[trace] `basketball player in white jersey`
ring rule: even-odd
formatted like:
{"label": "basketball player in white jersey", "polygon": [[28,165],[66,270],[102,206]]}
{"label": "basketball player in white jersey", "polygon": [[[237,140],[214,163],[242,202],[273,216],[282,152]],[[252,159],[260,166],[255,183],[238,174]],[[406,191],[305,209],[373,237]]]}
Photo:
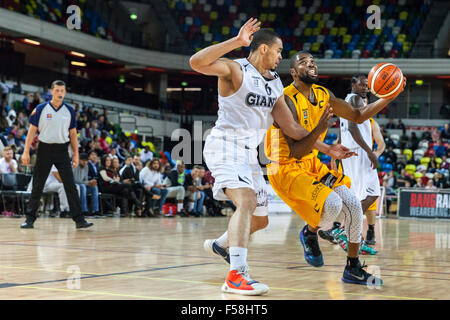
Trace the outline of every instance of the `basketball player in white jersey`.
{"label": "basketball player in white jersey", "polygon": [[[368,230],[365,242],[371,245],[375,245],[375,226],[376,212],[367,210],[375,202],[380,195],[380,186],[377,171],[379,153],[372,151],[373,139],[371,119],[369,119],[360,124],[354,123],[343,118],[340,118],[340,142],[359,156],[341,160],[344,174],[351,178],[351,190],[361,202],[362,209],[366,216],[368,224]],[[356,108],[367,106],[368,82],[366,75],[362,74],[357,74],[352,76],[351,84],[352,90],[344,100]],[[321,237],[335,243],[331,232],[340,224],[336,222],[331,230],[324,231],[319,233]],[[363,251],[367,249],[368,253],[376,253],[368,248],[361,248]]]}
{"label": "basketball player in white jersey", "polygon": [[[257,147],[262,142],[265,133],[274,121],[286,135],[298,141],[295,146],[306,155],[311,151],[320,134],[328,128],[328,121],[333,114],[328,105],[316,130],[309,132],[294,121],[293,117],[283,97],[283,85],[275,69],[282,59],[281,54],[283,48],[281,39],[272,30],[260,29],[260,22],[252,18],[243,25],[236,37],[203,49],[191,57],[190,64],[195,71],[208,75],[218,76],[219,108],[218,119],[205,143],[204,153],[205,161],[215,180],[213,191],[215,198],[219,200],[231,199],[237,208],[229,223],[228,230],[218,239],[205,241],[204,248],[221,256],[230,263],[230,270],[222,288],[224,292],[248,295],[260,295],[268,292],[268,286],[251,279],[248,273],[247,258],[247,248],[250,234],[265,227],[268,223],[268,213],[266,184],[257,157]],[[250,56],[245,59],[230,60],[222,57],[229,52],[243,46],[250,46]],[[330,152],[340,159],[349,154],[347,149],[337,144]],[[229,253],[225,250],[228,245]]]}

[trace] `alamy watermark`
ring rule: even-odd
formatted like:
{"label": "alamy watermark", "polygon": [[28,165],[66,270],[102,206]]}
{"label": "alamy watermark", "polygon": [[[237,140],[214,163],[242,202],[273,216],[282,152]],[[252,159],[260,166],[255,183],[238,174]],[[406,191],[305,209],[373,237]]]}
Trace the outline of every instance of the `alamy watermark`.
{"label": "alamy watermark", "polygon": [[67,278],[66,285],[67,289],[69,289],[73,290],[73,289],[77,290],[81,289],[81,271],[79,266],[77,265],[72,265],[68,267],[66,272],[71,275]]}
{"label": "alamy watermark", "polygon": [[80,30],[81,28],[81,8],[75,5],[71,5],[67,8],[66,13],[71,15],[67,19],[66,25],[69,30],[75,30],[73,29]]}

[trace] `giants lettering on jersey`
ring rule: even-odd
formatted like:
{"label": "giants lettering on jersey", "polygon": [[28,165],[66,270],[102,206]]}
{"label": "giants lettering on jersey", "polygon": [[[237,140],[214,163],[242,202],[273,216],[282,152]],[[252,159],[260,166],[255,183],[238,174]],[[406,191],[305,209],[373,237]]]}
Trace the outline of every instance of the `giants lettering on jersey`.
{"label": "giants lettering on jersey", "polygon": [[273,107],[276,101],[276,98],[263,96],[252,92],[251,92],[247,94],[245,101],[247,106],[252,107],[269,107],[269,108]]}

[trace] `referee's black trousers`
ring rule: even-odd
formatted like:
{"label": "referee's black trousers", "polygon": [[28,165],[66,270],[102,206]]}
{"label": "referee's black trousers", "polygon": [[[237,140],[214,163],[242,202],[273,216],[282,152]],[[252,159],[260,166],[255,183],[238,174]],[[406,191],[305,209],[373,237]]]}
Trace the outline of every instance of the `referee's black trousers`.
{"label": "referee's black trousers", "polygon": [[61,144],[50,144],[39,142],[37,153],[36,164],[34,170],[33,176],[31,198],[26,212],[27,218],[34,220],[37,218],[37,212],[40,205],[40,201],[46,181],[49,175],[52,165],[56,167],[63,183],[72,217],[75,222],[78,222],[84,220],[81,212],[81,203],[75,183],[72,169],[71,160],[69,156],[68,149],[69,143]]}

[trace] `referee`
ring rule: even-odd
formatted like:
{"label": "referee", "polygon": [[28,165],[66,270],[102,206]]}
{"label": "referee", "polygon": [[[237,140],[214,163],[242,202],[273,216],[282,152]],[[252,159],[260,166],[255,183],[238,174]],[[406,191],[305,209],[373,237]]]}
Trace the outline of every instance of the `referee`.
{"label": "referee", "polygon": [[[66,86],[63,81],[57,80],[52,83],[51,88],[52,99],[37,106],[31,114],[29,122],[30,124],[22,157],[22,161],[23,165],[28,166],[30,162],[29,150],[37,131],[39,131],[39,143],[37,151],[37,158],[33,176],[31,198],[26,211],[26,221],[21,226],[21,228],[33,228],[33,224],[37,217],[37,212],[40,205],[40,200],[46,180],[53,164],[57,168],[62,180],[69,204],[70,210],[77,229],[82,228],[88,228],[94,224],[86,221],[81,213],[81,202],[76,188],[72,168],[78,167],[79,157],[75,113],[74,109],[63,102],[66,92]],[[73,151],[72,164],[69,156],[68,147],[70,143]]]}

